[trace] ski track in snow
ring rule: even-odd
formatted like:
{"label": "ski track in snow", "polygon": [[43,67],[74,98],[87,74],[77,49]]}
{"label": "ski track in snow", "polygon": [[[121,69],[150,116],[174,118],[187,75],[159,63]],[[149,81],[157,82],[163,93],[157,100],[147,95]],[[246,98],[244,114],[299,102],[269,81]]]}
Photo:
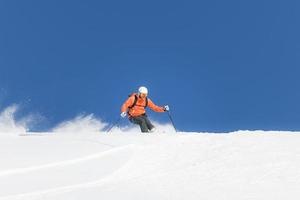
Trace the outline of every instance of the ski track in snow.
{"label": "ski track in snow", "polygon": [[[130,159],[130,155],[134,146],[129,144],[123,146],[112,148],[103,152],[65,161],[49,163],[49,164],[35,166],[17,169],[9,170],[4,171],[0,172],[0,187],[2,188],[0,191],[0,199],[22,199],[26,197],[33,198],[33,197],[51,193],[66,191],[71,190],[78,188],[93,186],[93,185],[98,184],[116,170],[124,165]],[[67,184],[63,186],[59,187],[55,187],[47,190],[47,186],[41,190],[35,190],[35,188],[30,188],[31,192],[24,192],[12,191],[12,193],[18,193],[16,194],[3,195],[2,192],[6,193],[4,188],[8,185],[6,180],[14,178],[19,182],[26,183],[29,181],[35,182],[35,176],[45,176],[46,179],[51,177],[47,176],[47,172],[50,172],[51,176],[55,175],[56,171],[62,173],[59,171],[71,171],[73,167],[79,171],[86,167],[92,166],[97,167],[100,165],[99,171],[103,170],[101,164],[102,163],[107,169],[105,174],[101,173],[98,178],[91,178],[95,181],[88,181],[84,182],[80,181],[80,183],[76,184]],[[76,177],[76,171],[73,171],[71,175],[72,176]],[[123,159],[119,159],[122,154],[124,157]],[[116,158],[111,159],[114,155]],[[10,186],[14,187],[14,183]],[[96,171],[94,175],[97,175]],[[56,181],[62,181],[57,179]],[[39,184],[43,184],[42,182]],[[7,188],[8,190],[11,188]]]}
{"label": "ski track in snow", "polygon": [[50,168],[59,167],[63,167],[68,165],[72,165],[78,163],[95,159],[98,159],[102,157],[107,156],[111,154],[116,153],[119,151],[121,151],[124,149],[131,148],[129,147],[133,145],[127,145],[129,146],[120,147],[116,147],[112,149],[99,153],[79,158],[66,161],[56,162],[48,164],[36,166],[29,167],[18,169],[14,169],[0,172],[0,177],[5,176],[13,175],[31,172],[33,171],[45,169]]}
{"label": "ski track in snow", "polygon": [[101,182],[105,182],[105,177],[103,180],[99,181],[92,182],[75,185],[70,185],[62,187],[46,190],[39,191],[28,193],[24,193],[15,195],[11,195],[2,197],[0,197],[0,200],[7,200],[16,199],[14,200],[21,199],[34,199],[42,197],[43,195],[52,194],[56,194],[71,191],[77,189],[92,187],[99,186],[99,185]]}

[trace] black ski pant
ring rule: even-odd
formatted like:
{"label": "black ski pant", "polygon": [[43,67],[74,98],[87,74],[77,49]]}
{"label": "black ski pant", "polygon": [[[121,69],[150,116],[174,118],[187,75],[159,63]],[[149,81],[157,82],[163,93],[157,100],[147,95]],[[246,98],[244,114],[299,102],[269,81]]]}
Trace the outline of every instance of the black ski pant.
{"label": "black ski pant", "polygon": [[135,117],[130,117],[129,119],[131,122],[140,126],[141,132],[148,132],[152,129],[154,128],[154,127],[148,118],[146,114],[143,115],[142,115]]}

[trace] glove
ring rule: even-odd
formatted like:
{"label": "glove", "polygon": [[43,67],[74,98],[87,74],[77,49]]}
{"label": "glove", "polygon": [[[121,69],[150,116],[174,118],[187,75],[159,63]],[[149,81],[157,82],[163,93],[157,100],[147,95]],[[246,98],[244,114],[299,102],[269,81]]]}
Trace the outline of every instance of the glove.
{"label": "glove", "polygon": [[168,105],[164,106],[164,111],[169,111],[170,110]]}
{"label": "glove", "polygon": [[125,112],[123,112],[119,115],[123,118],[125,118],[127,115],[127,113]]}

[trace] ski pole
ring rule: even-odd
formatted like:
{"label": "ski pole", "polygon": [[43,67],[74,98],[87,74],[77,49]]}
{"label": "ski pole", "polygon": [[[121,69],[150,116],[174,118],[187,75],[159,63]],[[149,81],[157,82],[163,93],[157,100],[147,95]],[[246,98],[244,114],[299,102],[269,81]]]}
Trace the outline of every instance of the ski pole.
{"label": "ski pole", "polygon": [[120,116],[117,121],[116,119],[116,122],[105,132],[110,133],[110,132],[118,123],[119,125],[119,121],[120,122],[122,118]]}
{"label": "ski pole", "polygon": [[169,118],[171,122],[176,133],[177,133],[177,129],[176,128],[172,117],[169,111],[167,111],[168,113]]}

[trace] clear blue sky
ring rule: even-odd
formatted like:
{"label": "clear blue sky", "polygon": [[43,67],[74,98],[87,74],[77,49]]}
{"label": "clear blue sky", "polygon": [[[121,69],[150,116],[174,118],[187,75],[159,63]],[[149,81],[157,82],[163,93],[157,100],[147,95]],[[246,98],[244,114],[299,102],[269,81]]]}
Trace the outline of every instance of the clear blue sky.
{"label": "clear blue sky", "polygon": [[[1,0],[0,5],[0,105],[2,109],[13,102],[21,105],[23,113],[39,113],[46,118],[36,129],[47,129],[62,121],[73,117],[80,113],[92,113],[108,122],[114,121],[119,115],[120,106],[129,94],[141,85],[147,86],[150,91],[150,98],[159,105],[169,104],[176,124],[180,130],[191,131],[215,131],[220,132],[244,129],[287,130],[300,130],[300,1],[257,0],[249,1],[218,0],[202,1],[105,1],[75,0],[27,1]],[[164,122],[168,121],[167,114],[149,113],[151,118]]]}

